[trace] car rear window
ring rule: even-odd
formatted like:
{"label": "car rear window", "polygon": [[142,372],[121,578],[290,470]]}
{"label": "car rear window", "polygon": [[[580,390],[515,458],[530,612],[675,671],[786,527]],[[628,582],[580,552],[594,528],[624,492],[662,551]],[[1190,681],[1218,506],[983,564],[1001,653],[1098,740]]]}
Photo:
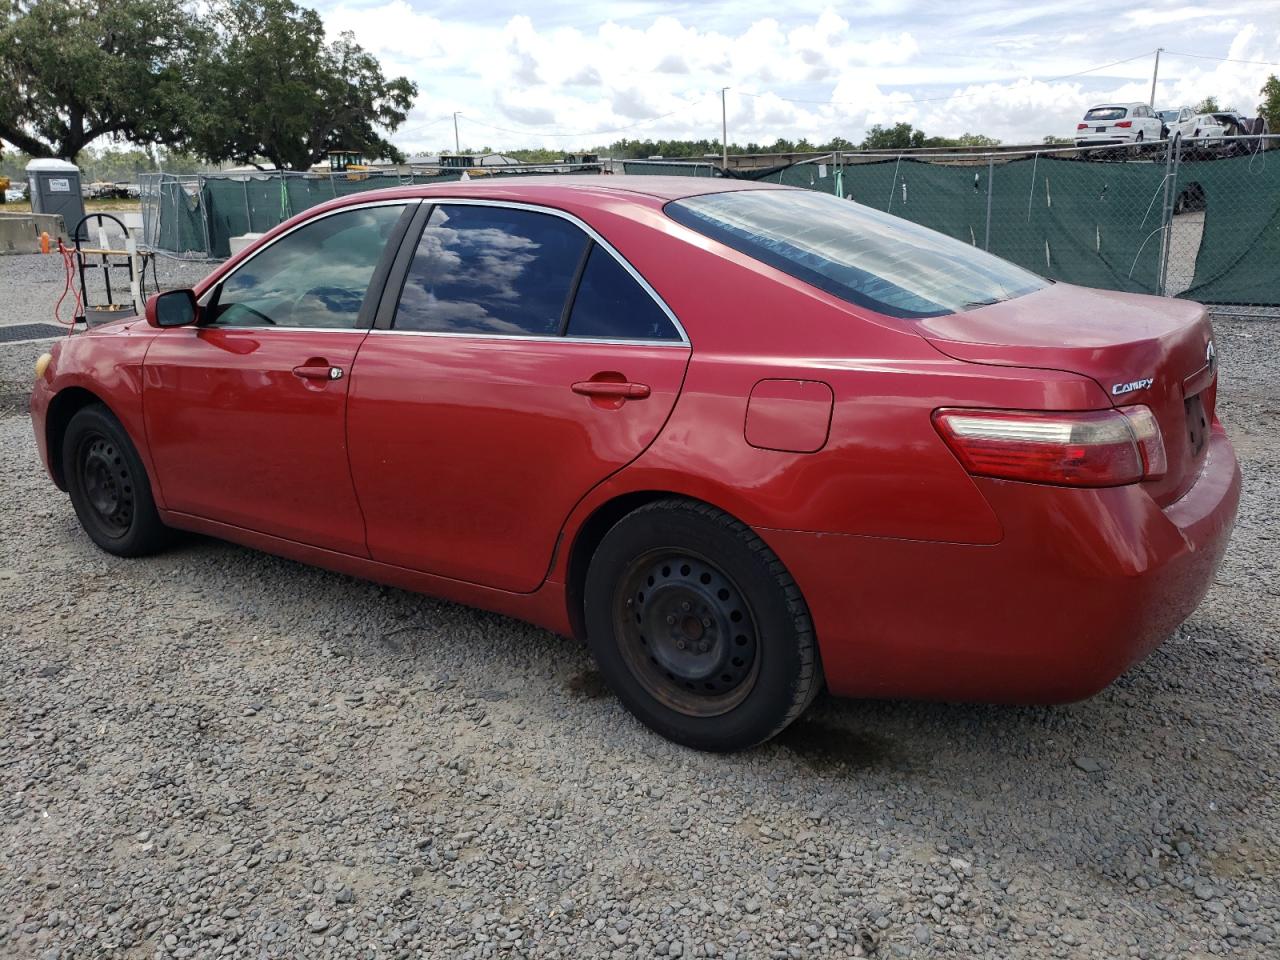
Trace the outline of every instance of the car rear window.
{"label": "car rear window", "polygon": [[1045,287],[1047,280],[968,244],[911,222],[832,195],[803,190],[754,189],[709,194],[671,202],[664,209],[673,220],[845,301],[894,317],[919,318],[949,314],[1018,297]]}
{"label": "car rear window", "polygon": [[1086,121],[1097,120],[1115,120],[1124,118],[1127,114],[1127,108],[1123,107],[1100,107],[1091,109],[1086,113],[1084,118]]}

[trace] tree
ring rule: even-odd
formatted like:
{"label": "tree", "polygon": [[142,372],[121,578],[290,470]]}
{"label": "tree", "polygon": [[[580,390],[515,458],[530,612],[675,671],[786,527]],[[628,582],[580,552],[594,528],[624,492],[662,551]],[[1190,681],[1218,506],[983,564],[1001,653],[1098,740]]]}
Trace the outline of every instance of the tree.
{"label": "tree", "polygon": [[990,147],[999,146],[1001,141],[982,134],[973,134],[966,132],[959,137],[954,144],[957,146]]}
{"label": "tree", "polygon": [[403,161],[403,154],[378,131],[394,131],[406,118],[417,92],[417,86],[404,77],[386,78],[376,58],[359,46],[348,32],[327,44],[320,15],[289,0],[220,0],[212,7],[208,20],[215,50],[200,72],[198,88],[201,109],[193,113],[191,134],[185,146],[214,161],[228,160],[257,164],[263,158],[281,169],[305,169],[337,149],[359,151],[367,157]]}
{"label": "tree", "polygon": [[189,112],[192,66],[199,58],[202,39],[198,24],[177,0],[0,0],[0,136],[31,156],[73,160],[88,143],[104,135],[139,142],[174,143],[180,139],[182,118]]}
{"label": "tree", "polygon": [[1206,114],[1222,112],[1235,113],[1234,107],[1229,106],[1225,108],[1221,107],[1215,97],[1211,95],[1200,102],[1194,109],[1195,114]]}
{"label": "tree", "polygon": [[1268,77],[1260,92],[1263,99],[1257,108],[1258,114],[1264,118],[1270,131],[1280,133],[1280,78],[1273,74]]}
{"label": "tree", "polygon": [[869,129],[860,146],[868,150],[888,150],[917,148],[925,146],[925,136],[923,131],[914,129],[910,123],[901,122],[888,129],[876,123]]}
{"label": "tree", "polygon": [[1053,135],[1048,135],[1043,138],[1042,143],[1049,146],[1058,145],[1071,145],[1075,142],[1070,138]]}

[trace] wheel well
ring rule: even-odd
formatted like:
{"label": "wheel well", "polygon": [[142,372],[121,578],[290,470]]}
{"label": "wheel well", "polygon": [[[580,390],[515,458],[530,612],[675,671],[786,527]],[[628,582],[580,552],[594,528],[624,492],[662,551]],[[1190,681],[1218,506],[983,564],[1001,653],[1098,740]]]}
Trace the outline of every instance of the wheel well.
{"label": "wheel well", "polygon": [[79,387],[70,387],[59,392],[51,401],[46,418],[46,441],[51,475],[60,489],[66,490],[66,480],[64,476],[61,453],[63,440],[69,422],[76,412],[85,407],[96,403],[101,404],[102,400],[90,391]]}
{"label": "wheel well", "polygon": [[657,490],[633,492],[619,496],[599,506],[580,526],[570,549],[566,581],[566,597],[569,621],[575,637],[585,641],[586,634],[583,609],[585,581],[591,559],[606,533],[620,520],[632,511],[653,501],[675,498],[697,501],[696,499],[668,491]]}

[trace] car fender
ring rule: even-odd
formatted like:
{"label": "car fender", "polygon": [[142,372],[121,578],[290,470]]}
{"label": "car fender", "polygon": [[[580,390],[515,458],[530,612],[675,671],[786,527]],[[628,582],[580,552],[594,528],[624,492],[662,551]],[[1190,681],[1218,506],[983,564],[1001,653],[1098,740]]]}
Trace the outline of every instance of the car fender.
{"label": "car fender", "polygon": [[[110,324],[61,341],[43,384],[45,415],[36,426],[47,441],[59,403],[59,397],[72,390],[83,390],[98,399],[118,420],[134,445],[146,469],[157,506],[163,509],[164,503],[155,479],[156,474],[147,442],[143,414],[143,367],[146,353],[156,333],[139,319]],[[61,451],[51,448],[46,451],[51,467]]]}

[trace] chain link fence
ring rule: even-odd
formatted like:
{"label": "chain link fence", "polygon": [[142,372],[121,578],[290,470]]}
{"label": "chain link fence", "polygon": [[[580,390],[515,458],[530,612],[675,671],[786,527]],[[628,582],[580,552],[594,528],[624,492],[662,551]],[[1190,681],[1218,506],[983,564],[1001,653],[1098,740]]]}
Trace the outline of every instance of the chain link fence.
{"label": "chain link fence", "polygon": [[[143,226],[142,243],[146,248],[185,260],[222,259],[230,256],[230,238],[248,233],[264,233],[305,209],[338,197],[389,187],[459,181],[464,171],[426,167],[405,172],[383,171],[318,173],[275,171],[180,175],[158,173],[139,175]],[[465,171],[470,178],[543,175],[568,172],[599,173],[599,164],[557,164],[483,166]]]}
{"label": "chain link fence", "polygon": [[[988,250],[1050,278],[1100,288],[1183,297],[1231,306],[1280,306],[1280,151],[1280,136],[1229,137],[1209,142],[1158,142],[1127,147],[1065,148],[987,153],[831,154],[765,170],[729,170],[728,176],[781,183],[831,193],[892,213]],[[706,164],[625,162],[626,173],[707,176]]]}

